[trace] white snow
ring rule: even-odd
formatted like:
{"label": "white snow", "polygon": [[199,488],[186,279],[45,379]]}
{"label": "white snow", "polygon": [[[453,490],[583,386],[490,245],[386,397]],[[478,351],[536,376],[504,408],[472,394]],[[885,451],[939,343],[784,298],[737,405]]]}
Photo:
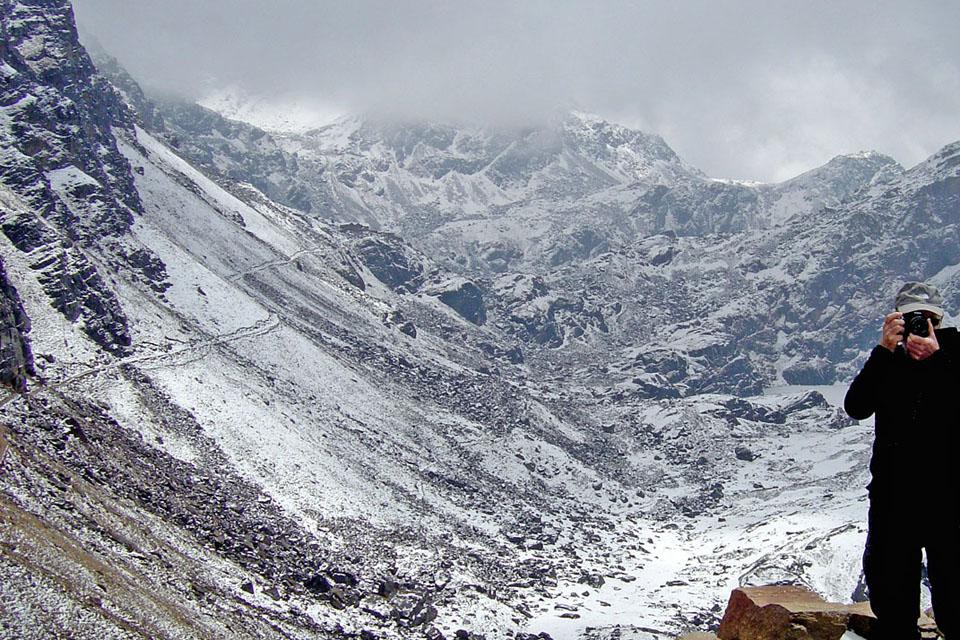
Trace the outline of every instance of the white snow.
{"label": "white snow", "polygon": [[322,107],[316,102],[297,97],[270,96],[266,97],[249,95],[236,87],[228,87],[212,91],[198,101],[200,105],[218,113],[226,118],[242,121],[266,131],[303,133],[323,126],[341,117],[341,113],[333,109]]}

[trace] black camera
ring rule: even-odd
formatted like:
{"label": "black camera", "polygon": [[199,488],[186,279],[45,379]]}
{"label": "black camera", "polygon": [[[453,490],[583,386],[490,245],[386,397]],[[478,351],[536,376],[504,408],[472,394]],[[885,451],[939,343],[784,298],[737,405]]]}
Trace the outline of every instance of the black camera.
{"label": "black camera", "polygon": [[913,312],[904,313],[902,318],[904,322],[903,341],[905,342],[910,334],[922,337],[928,337],[929,333],[929,328],[927,319],[921,311],[911,311]]}

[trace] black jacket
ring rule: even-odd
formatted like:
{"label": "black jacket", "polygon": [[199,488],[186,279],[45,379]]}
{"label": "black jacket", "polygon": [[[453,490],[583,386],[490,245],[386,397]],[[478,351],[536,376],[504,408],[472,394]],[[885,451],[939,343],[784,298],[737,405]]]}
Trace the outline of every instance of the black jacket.
{"label": "black jacket", "polygon": [[957,446],[960,438],[960,334],[955,328],[935,330],[940,349],[927,359],[919,362],[912,360],[900,346],[893,353],[881,346],[875,347],[860,373],[856,376],[845,397],[845,410],[854,419],[861,420],[875,414],[875,437],[870,468],[872,480],[868,487],[872,499],[912,500],[919,505],[930,500],[948,500],[952,506],[957,502],[957,473],[960,469]]}

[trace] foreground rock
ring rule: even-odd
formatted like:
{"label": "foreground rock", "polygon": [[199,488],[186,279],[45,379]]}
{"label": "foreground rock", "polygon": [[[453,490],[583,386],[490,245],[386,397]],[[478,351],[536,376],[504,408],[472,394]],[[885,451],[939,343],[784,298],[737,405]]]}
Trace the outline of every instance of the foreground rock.
{"label": "foreground rock", "polygon": [[[840,640],[849,630],[866,639],[875,637],[877,632],[877,622],[867,602],[852,604],[842,604],[829,602],[804,587],[774,585],[758,587],[742,587],[733,591],[717,633],[719,640]],[[932,631],[934,626],[929,618],[924,617],[921,621],[921,627],[926,631]],[[711,637],[694,635],[688,638]]]}
{"label": "foreground rock", "polygon": [[733,591],[717,634],[721,640],[759,640],[776,638],[782,640],[835,640],[841,638],[848,629],[868,638],[876,622],[868,603],[848,604],[829,603],[818,595],[802,587],[794,586],[741,587]]}

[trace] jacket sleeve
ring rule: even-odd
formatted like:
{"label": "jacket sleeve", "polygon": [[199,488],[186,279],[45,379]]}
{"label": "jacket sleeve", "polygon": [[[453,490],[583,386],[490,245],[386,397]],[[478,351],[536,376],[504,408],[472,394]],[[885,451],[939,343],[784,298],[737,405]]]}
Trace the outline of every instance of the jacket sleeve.
{"label": "jacket sleeve", "polygon": [[879,403],[883,378],[893,364],[894,354],[882,346],[878,345],[874,348],[860,373],[856,376],[846,394],[844,402],[844,408],[848,415],[857,420],[865,419],[874,414]]}
{"label": "jacket sleeve", "polygon": [[947,330],[942,333],[938,329],[937,336],[940,342],[940,349],[931,356],[932,363],[935,364],[940,375],[946,379],[956,382],[960,382],[960,362],[957,351],[958,346],[956,334],[954,330]]}

